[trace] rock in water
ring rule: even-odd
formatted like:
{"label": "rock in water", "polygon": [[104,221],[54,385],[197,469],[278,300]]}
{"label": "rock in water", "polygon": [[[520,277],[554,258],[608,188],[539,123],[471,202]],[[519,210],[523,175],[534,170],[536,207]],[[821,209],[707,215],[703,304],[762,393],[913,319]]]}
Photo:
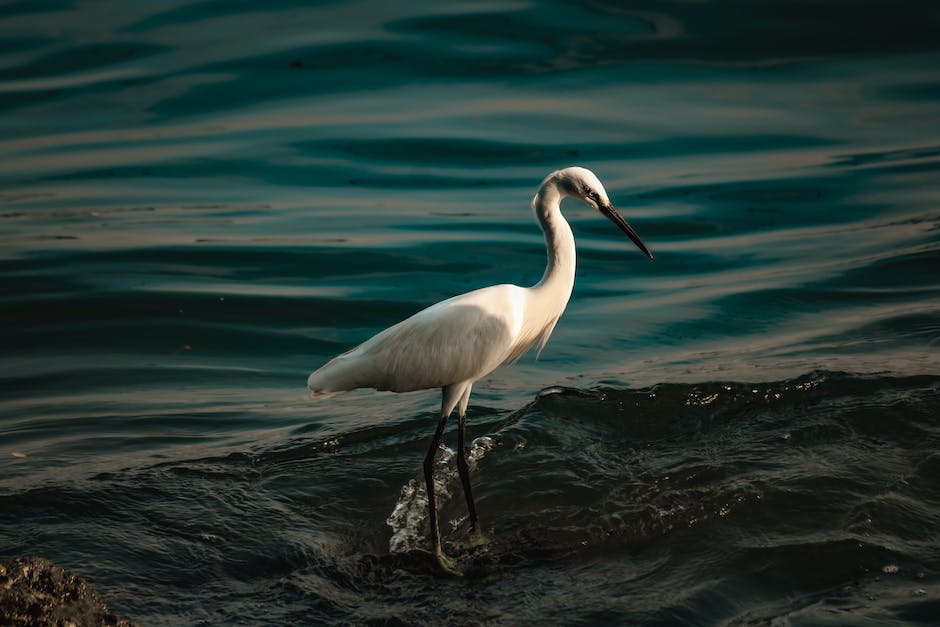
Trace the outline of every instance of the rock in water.
{"label": "rock in water", "polygon": [[99,593],[89,584],[77,575],[68,572],[46,559],[37,557],[13,558],[0,564],[0,624],[14,626],[69,626],[101,625],[130,627],[135,624],[110,612]]}

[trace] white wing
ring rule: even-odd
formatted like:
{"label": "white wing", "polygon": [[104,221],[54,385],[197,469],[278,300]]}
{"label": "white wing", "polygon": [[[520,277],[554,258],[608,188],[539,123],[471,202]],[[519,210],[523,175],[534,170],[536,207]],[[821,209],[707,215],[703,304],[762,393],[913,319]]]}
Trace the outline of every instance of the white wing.
{"label": "white wing", "polygon": [[537,339],[539,334],[523,333],[526,298],[525,289],[512,285],[497,285],[458,296],[434,305],[387,329],[355,348],[333,359],[308,377],[308,386],[316,395],[364,387],[401,392],[446,386],[458,382],[473,381],[487,374],[509,358],[518,356]]}

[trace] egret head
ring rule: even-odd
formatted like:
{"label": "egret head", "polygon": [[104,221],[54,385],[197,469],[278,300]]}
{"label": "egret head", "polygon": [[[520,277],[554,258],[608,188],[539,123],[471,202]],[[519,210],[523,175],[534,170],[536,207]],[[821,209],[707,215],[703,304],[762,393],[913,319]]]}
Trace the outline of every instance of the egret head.
{"label": "egret head", "polygon": [[548,177],[554,179],[558,188],[562,194],[581,200],[590,207],[598,211],[610,220],[633,241],[642,252],[653,260],[653,255],[634,230],[615,209],[610,201],[603,185],[594,173],[585,168],[574,166],[557,171]]}

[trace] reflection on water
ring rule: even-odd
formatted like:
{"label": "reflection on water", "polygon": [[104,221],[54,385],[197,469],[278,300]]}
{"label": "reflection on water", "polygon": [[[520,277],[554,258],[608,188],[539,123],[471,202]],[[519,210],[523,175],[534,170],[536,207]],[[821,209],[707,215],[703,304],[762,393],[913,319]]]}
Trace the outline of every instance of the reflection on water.
{"label": "reflection on water", "polygon": [[[742,2],[436,5],[431,3],[164,2],[11,3],[0,27],[0,557],[38,552],[89,577],[118,612],[146,622],[218,623],[264,611],[271,621],[534,622],[561,615],[585,622],[859,621],[932,620],[939,558],[927,540],[936,524],[936,381],[940,343],[940,126],[937,9],[931,4]],[[475,387],[470,435],[496,441],[474,474],[481,514],[495,545],[478,559],[474,584],[434,582],[419,557],[389,554],[388,514],[418,470],[435,418],[437,392],[382,396],[364,390],[316,403],[306,396],[305,377],[329,358],[432,302],[489,284],[537,282],[545,265],[544,245],[528,202],[550,170],[574,164],[589,166],[658,257],[651,265],[610,225],[580,206],[565,206],[580,249],[576,293],[542,355],[499,370]],[[459,544],[459,498],[446,513]],[[550,385],[565,393],[535,395]]]}

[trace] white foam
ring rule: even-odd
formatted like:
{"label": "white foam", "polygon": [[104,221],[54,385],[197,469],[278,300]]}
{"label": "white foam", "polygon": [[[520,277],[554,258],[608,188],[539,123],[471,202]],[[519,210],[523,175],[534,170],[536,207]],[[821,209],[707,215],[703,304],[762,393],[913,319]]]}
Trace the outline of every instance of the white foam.
{"label": "white foam", "polygon": [[[427,549],[428,537],[428,507],[426,491],[423,476],[410,479],[402,488],[400,497],[386,522],[392,529],[392,535],[389,541],[389,552],[394,553],[405,552],[417,549]],[[462,491],[456,463],[456,452],[442,444],[435,461],[434,477],[435,493],[438,508],[451,497],[453,493]],[[498,444],[492,437],[483,436],[472,441],[467,454],[468,463],[471,473],[481,458]],[[442,525],[449,523],[455,529],[466,516],[451,521],[442,521]]]}

